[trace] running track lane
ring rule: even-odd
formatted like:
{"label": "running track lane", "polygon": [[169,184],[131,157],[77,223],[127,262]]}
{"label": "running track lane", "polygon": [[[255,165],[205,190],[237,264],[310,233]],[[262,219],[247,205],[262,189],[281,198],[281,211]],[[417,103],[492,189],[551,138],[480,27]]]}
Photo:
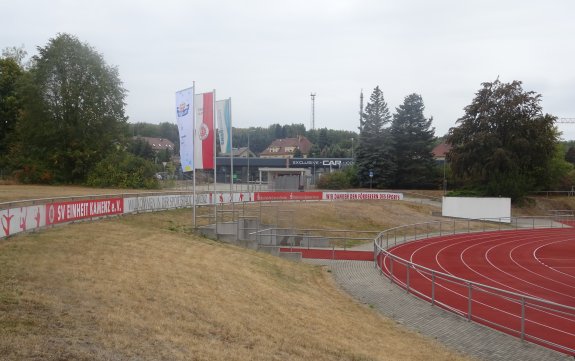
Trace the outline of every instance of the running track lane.
{"label": "running track lane", "polygon": [[[505,290],[544,299],[575,308],[575,229],[559,229],[526,230],[460,234],[415,241],[397,246],[389,250],[394,255],[425,267],[461,278]],[[526,321],[525,325],[526,339],[539,344],[538,338],[575,350],[575,314],[571,311],[562,314],[555,307],[529,302],[525,310]],[[519,298],[500,295],[484,288],[472,287],[471,319],[499,330],[516,336],[520,335],[521,304]],[[468,296],[470,291],[468,285],[455,283],[435,275],[435,301],[437,305],[467,317],[469,307]],[[431,300],[431,275],[416,269],[409,272],[409,288],[419,296]],[[392,266],[389,258],[378,260],[387,274],[393,271],[394,281],[406,288],[407,268],[395,260]],[[575,352],[567,352],[559,347],[551,347],[571,355]],[[496,321],[500,326],[492,325]]]}

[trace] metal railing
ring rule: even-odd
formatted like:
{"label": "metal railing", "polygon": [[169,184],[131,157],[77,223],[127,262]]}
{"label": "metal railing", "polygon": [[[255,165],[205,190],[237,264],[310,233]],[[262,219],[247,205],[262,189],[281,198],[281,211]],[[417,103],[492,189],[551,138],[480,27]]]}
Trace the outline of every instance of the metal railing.
{"label": "metal railing", "polygon": [[307,229],[301,229],[274,227],[271,227],[248,233],[250,236],[254,237],[258,244],[264,245],[264,239],[277,238],[282,237],[286,242],[278,242],[273,246],[284,247],[294,247],[312,249],[333,249],[337,248],[345,250],[360,243],[364,243],[373,240],[373,236],[378,234],[378,231],[345,230],[337,229],[325,229],[321,228]]}
{"label": "metal railing", "polygon": [[[374,241],[374,266],[393,283],[435,306],[452,312],[472,321],[487,325],[493,328],[518,337],[523,340],[541,344],[568,354],[575,355],[575,334],[570,333],[575,329],[575,308],[528,295],[509,291],[472,281],[426,267],[394,255],[388,249],[403,243],[434,237],[465,233],[524,229],[569,227],[565,223],[575,224],[574,216],[556,216],[554,217],[498,219],[436,221],[402,226],[389,229],[378,234]],[[556,336],[560,339],[571,339],[567,343],[551,341]],[[565,325],[570,325],[570,330],[560,329]]]}

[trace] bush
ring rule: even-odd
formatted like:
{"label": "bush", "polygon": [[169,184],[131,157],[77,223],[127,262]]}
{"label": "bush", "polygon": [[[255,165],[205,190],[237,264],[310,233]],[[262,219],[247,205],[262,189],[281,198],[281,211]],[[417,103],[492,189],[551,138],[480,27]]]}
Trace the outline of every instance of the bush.
{"label": "bush", "polygon": [[351,188],[355,183],[357,176],[356,172],[354,167],[348,167],[348,168],[330,173],[322,175],[317,184],[317,187],[321,189],[344,189]]}
{"label": "bush", "polygon": [[116,153],[110,155],[98,163],[88,176],[87,185],[95,187],[141,188],[151,189],[155,189],[159,188],[159,183],[155,176],[156,171],[154,164],[147,160],[133,155],[129,153]]}
{"label": "bush", "polygon": [[33,164],[31,161],[20,169],[15,170],[12,175],[19,183],[28,184],[52,184],[54,180],[54,176],[53,172],[48,169],[42,164]]}
{"label": "bush", "polygon": [[451,191],[446,194],[447,197],[482,197],[486,196],[485,192],[479,190],[463,189],[461,190],[455,190]]}

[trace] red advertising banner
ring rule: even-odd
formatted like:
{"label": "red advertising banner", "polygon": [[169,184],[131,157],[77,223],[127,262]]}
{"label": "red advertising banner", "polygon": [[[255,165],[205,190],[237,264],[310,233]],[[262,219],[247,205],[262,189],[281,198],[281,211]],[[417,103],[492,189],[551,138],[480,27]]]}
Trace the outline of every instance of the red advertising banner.
{"label": "red advertising banner", "polygon": [[46,225],[62,223],[95,217],[100,217],[112,215],[122,214],[124,206],[123,198],[108,198],[110,199],[86,200],[67,202],[62,202],[46,204]]}
{"label": "red advertising banner", "polygon": [[286,201],[295,200],[322,200],[323,196],[323,192],[254,192],[254,201],[273,201],[288,200]]}
{"label": "red advertising banner", "polygon": [[323,199],[332,201],[339,200],[403,200],[403,193],[379,192],[323,192]]}

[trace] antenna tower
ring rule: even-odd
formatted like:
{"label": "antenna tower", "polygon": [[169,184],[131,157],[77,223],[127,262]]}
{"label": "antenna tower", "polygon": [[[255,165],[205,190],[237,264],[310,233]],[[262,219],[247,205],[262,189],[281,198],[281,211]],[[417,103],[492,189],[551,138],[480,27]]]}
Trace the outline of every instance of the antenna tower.
{"label": "antenna tower", "polygon": [[311,129],[314,130],[315,128],[315,98],[316,94],[314,93],[312,93],[310,94],[312,103],[311,108]]}
{"label": "antenna tower", "polygon": [[360,96],[360,127],[363,123],[363,89],[361,89]]}

